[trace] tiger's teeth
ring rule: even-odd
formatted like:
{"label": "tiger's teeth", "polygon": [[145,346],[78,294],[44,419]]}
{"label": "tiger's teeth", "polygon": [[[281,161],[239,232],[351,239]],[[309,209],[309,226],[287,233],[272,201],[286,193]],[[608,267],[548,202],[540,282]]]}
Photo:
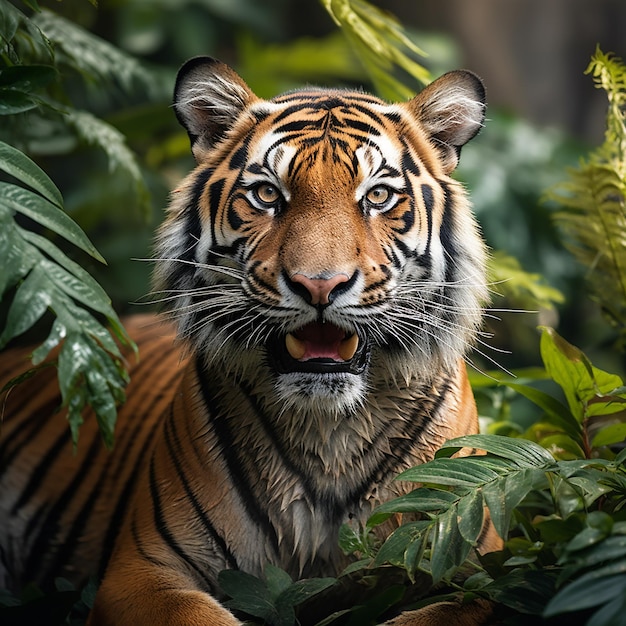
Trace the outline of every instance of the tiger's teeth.
{"label": "tiger's teeth", "polygon": [[341,341],[338,348],[338,354],[344,361],[348,361],[352,359],[356,352],[358,347],[359,341],[358,336],[356,333]]}
{"label": "tiger's teeth", "polygon": [[296,360],[300,360],[304,355],[306,351],[306,347],[305,343],[296,338],[293,334],[289,333],[286,336],[285,342],[286,348],[291,357]]}

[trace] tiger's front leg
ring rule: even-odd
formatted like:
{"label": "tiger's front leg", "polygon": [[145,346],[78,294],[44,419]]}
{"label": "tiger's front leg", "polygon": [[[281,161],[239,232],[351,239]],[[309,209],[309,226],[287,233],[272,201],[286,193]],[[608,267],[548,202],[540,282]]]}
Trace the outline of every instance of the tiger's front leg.
{"label": "tiger's front leg", "polygon": [[164,566],[142,562],[129,561],[122,564],[112,564],[97,594],[96,601],[86,626],[242,626],[240,622],[214,598],[207,593],[194,588],[193,580]]}

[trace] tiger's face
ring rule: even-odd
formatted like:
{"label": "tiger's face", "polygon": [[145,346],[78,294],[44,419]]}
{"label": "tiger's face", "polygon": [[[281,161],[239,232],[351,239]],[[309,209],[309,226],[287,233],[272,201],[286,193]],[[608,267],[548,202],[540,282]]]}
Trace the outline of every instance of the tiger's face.
{"label": "tiger's face", "polygon": [[197,167],[174,193],[169,214],[158,236],[156,286],[170,303],[181,333],[205,359],[231,372],[272,385],[283,407],[341,412],[361,404],[371,389],[420,377],[425,380],[443,368],[454,368],[475,338],[485,294],[485,252],[463,189],[448,176],[456,165],[461,147],[478,132],[484,117],[484,91],[478,78],[467,72],[452,72],[439,79],[406,104],[389,104],[361,92],[314,89],[294,92],[266,101],[258,98],[230,68],[211,59],[198,57],[180,70],[175,93],[175,109],[190,136]]}

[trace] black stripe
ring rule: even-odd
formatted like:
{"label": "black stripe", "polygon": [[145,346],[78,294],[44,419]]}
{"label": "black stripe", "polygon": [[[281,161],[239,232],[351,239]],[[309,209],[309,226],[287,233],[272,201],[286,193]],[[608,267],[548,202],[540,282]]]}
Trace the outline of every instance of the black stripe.
{"label": "black stripe", "polygon": [[[21,420],[20,424],[13,430],[9,436],[2,436],[2,445],[0,445],[0,478],[10,467],[12,462],[22,449],[33,441],[42,428],[42,424],[45,419],[63,419],[60,415],[56,414],[61,401],[60,396],[55,394],[54,397],[41,406],[36,408],[27,418]],[[16,441],[21,434],[24,434],[21,441]],[[28,400],[32,399],[32,395],[26,394]],[[69,435],[69,426],[66,426],[65,429]],[[13,406],[10,411],[13,413]],[[14,444],[15,448],[11,449]]]}
{"label": "black stripe", "polygon": [[207,378],[203,370],[202,359],[200,355],[196,358],[196,372],[206,413],[211,416],[211,424],[232,480],[233,484],[240,493],[242,502],[247,513],[254,523],[262,529],[275,551],[278,552],[278,537],[266,511],[261,505],[258,496],[254,493],[248,473],[242,465],[238,456],[234,436],[227,419],[223,415],[217,398],[210,388]]}
{"label": "black stripe", "polygon": [[197,574],[207,587],[211,587],[211,582],[204,571],[193,561],[176,540],[170,531],[165,520],[162,509],[161,501],[156,481],[154,462],[154,454],[151,459],[149,473],[149,487],[153,505],[153,518],[156,529],[164,541],[171,550]]}
{"label": "black stripe", "polygon": [[457,247],[454,241],[455,224],[454,205],[454,197],[446,183],[440,182],[444,195],[444,209],[439,236],[443,247],[446,252],[446,263],[445,280],[448,284],[454,282],[455,278],[454,274],[455,270],[455,265],[454,261],[458,256],[458,252]]}
{"label": "black stripe", "polygon": [[[96,430],[87,452],[80,466],[74,474],[73,478],[47,513],[37,532],[24,565],[25,580],[29,580],[41,577],[45,578],[48,573],[56,571],[49,564],[44,568],[41,563],[41,556],[49,552],[50,540],[56,538],[59,531],[59,524],[60,518],[75,497],[81,483],[89,478],[89,470],[93,464],[93,459],[99,446],[103,445],[100,436],[100,431]],[[63,537],[63,547],[66,555],[71,554],[81,538],[65,533]],[[25,540],[29,539],[28,535],[25,535]]]}
{"label": "black stripe", "polygon": [[29,480],[25,488],[23,489],[19,498],[10,511],[11,516],[15,516],[22,507],[27,504],[40,487],[41,484],[49,472],[50,468],[64,449],[70,438],[71,433],[69,428],[64,428],[53,444],[48,450],[41,460],[30,474]]}
{"label": "black stripe", "polygon": [[216,242],[216,234],[215,229],[217,221],[221,199],[225,184],[225,179],[219,179],[211,184],[209,188],[209,194],[210,212],[211,218],[210,222],[211,234],[211,246]]}
{"label": "black stripe", "polygon": [[[148,451],[152,449],[152,442],[161,424],[161,419],[154,421],[149,431],[141,443],[130,474],[125,479],[125,485],[117,500],[113,514],[111,518],[103,544],[103,548],[99,565],[99,575],[101,576],[111,554],[123,520],[126,514],[130,499],[135,487],[137,479],[141,472]],[[130,435],[125,436],[127,443],[120,458],[127,462],[132,451],[132,445],[135,441],[136,436],[141,428],[142,424],[138,424]],[[144,415],[150,415],[152,405],[161,399],[156,396],[150,406],[145,408]]]}
{"label": "black stripe", "polygon": [[213,173],[213,168],[206,168],[198,173],[193,185],[191,194],[192,198],[190,207],[186,207],[186,217],[185,215],[186,226],[184,230],[186,238],[186,242],[181,258],[184,261],[193,261],[195,254],[195,248],[200,238],[202,230],[202,225],[200,217],[200,213],[201,199],[208,181]]}
{"label": "black stripe", "polygon": [[226,542],[213,525],[201,505],[193,491],[188,481],[180,462],[180,457],[186,454],[186,451],[182,450],[181,443],[175,428],[176,424],[173,413],[173,405],[172,405],[169,417],[166,421],[165,426],[165,441],[170,458],[188,499],[191,503],[197,517],[202,523],[208,534],[221,551],[231,569],[239,569],[238,564],[233,554],[228,547]]}
{"label": "black stripe", "polygon": [[421,187],[422,198],[423,198],[427,222],[427,243],[424,255],[425,256],[429,257],[432,240],[433,218],[433,211],[435,202],[432,187],[426,184],[422,184]]}

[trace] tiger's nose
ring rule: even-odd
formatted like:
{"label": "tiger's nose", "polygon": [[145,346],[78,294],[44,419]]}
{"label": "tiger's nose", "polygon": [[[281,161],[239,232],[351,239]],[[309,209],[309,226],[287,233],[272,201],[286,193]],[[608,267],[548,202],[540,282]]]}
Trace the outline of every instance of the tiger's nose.
{"label": "tiger's nose", "polygon": [[353,281],[354,275],[352,278],[344,273],[338,273],[328,278],[315,277],[311,278],[301,273],[297,273],[290,276],[287,282],[291,290],[301,296],[310,304],[314,306],[326,306],[332,303],[335,297],[348,289]]}

